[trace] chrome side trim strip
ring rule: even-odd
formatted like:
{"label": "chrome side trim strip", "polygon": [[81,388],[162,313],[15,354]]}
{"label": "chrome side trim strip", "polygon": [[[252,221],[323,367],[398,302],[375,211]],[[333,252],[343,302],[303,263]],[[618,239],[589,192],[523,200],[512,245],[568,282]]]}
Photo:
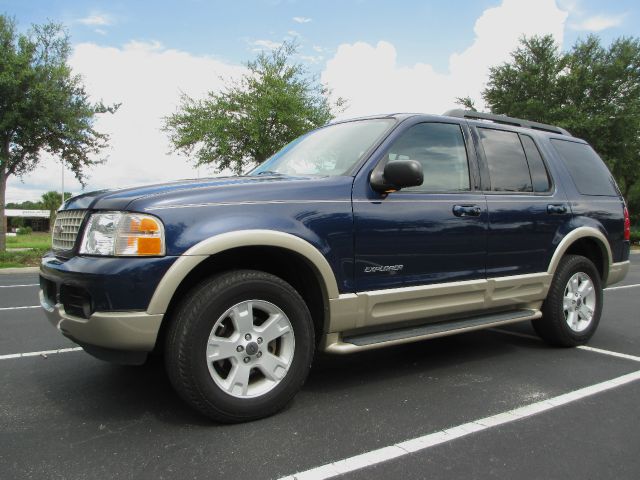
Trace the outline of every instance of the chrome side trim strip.
{"label": "chrome side trim strip", "polygon": [[276,200],[254,201],[221,202],[191,204],[171,205],[146,208],[145,211],[152,211],[172,209],[192,208],[203,207],[232,206],[260,205],[275,204],[307,204],[330,203],[334,204],[337,203],[351,203],[350,199],[346,199],[342,200]]}

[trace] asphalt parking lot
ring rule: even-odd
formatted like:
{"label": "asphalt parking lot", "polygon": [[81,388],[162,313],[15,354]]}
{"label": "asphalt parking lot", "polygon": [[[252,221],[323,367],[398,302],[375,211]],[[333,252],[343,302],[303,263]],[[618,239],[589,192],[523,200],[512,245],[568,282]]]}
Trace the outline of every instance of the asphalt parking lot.
{"label": "asphalt parking lot", "polygon": [[159,362],[139,367],[118,367],[93,359],[57,333],[38,308],[23,308],[37,305],[37,273],[0,275],[0,478],[154,478],[322,478],[333,476],[349,479],[428,478],[516,478],[527,479],[570,478],[640,479],[640,255],[633,254],[631,271],[625,281],[606,291],[602,322],[588,349],[551,349],[535,338],[529,324],[472,333],[349,356],[321,358],[316,364],[305,387],[285,411],[268,419],[240,425],[216,425],[190,411],[173,392]]}

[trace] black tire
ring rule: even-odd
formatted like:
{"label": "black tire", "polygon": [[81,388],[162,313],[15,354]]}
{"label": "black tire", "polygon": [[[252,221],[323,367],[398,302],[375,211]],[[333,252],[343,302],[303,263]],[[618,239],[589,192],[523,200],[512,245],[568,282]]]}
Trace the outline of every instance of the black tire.
{"label": "black tire", "polygon": [[[601,316],[603,300],[602,284],[598,271],[594,265],[588,258],[577,255],[565,255],[560,262],[553,279],[546,299],[542,308],[543,318],[531,321],[535,331],[542,339],[551,345],[561,347],[573,347],[587,343],[596,331]],[[569,326],[565,314],[564,299],[570,279],[579,272],[587,275],[592,283],[595,294],[595,305],[590,323],[580,331],[576,331]]]}
{"label": "black tire", "polygon": [[[165,346],[165,362],[168,375],[175,389],[188,404],[206,416],[218,422],[233,423],[253,420],[271,415],[284,408],[302,386],[308,374],[313,358],[315,346],[313,322],[307,306],[297,291],[280,278],[264,272],[248,270],[237,270],[216,275],[203,282],[189,293],[178,308],[168,330]],[[248,300],[268,302],[278,307],[287,316],[293,331],[293,353],[287,372],[270,391],[258,396],[238,398],[226,391],[214,381],[206,355],[209,337],[216,322],[229,308]]]}

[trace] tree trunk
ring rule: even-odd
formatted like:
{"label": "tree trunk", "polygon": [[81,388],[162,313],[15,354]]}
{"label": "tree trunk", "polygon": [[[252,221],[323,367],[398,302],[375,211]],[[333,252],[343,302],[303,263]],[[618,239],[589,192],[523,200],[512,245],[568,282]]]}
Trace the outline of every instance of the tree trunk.
{"label": "tree trunk", "polygon": [[0,253],[6,251],[6,243],[7,221],[5,217],[5,208],[6,190],[7,178],[5,162],[0,160]]}

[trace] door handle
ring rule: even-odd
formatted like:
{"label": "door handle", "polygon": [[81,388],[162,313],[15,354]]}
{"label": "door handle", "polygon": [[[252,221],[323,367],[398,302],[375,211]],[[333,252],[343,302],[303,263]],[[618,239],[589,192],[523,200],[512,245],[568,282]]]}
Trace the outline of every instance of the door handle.
{"label": "door handle", "polygon": [[563,214],[567,213],[567,209],[566,205],[562,204],[551,204],[547,206],[547,213],[550,214]]}
{"label": "door handle", "polygon": [[480,216],[482,209],[477,205],[453,205],[453,214],[458,217],[469,216]]}

